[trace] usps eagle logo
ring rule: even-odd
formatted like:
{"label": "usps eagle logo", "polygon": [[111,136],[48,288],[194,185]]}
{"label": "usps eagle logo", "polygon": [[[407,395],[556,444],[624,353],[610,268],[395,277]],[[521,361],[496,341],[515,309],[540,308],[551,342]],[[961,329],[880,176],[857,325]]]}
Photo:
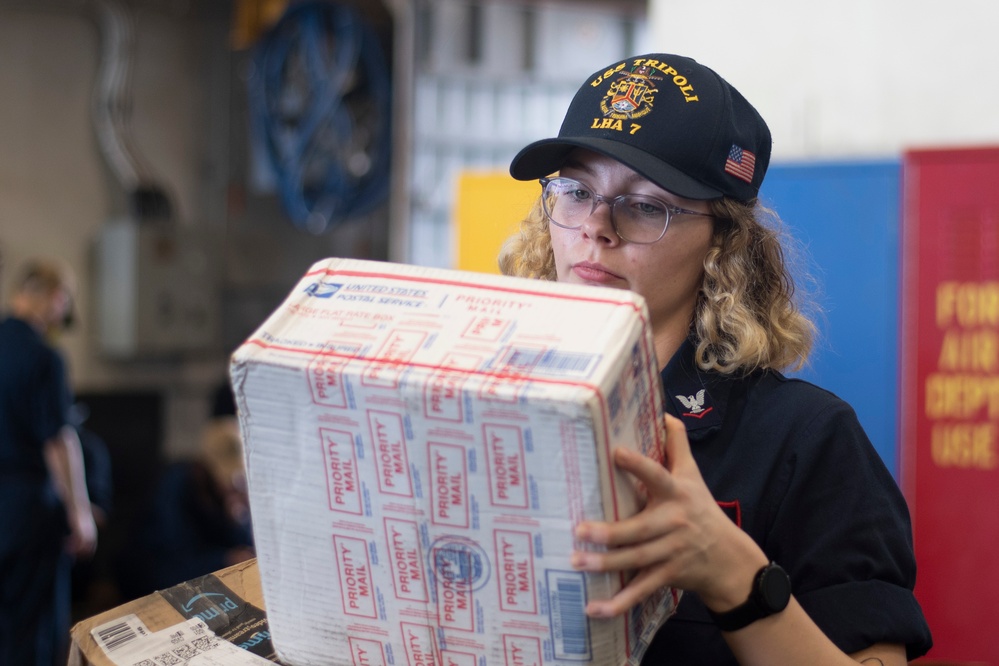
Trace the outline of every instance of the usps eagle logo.
{"label": "usps eagle logo", "polygon": [[330,298],[334,295],[341,289],[343,285],[338,283],[328,283],[320,280],[307,286],[303,292],[312,297],[321,298]]}
{"label": "usps eagle logo", "polygon": [[699,415],[708,411],[704,409],[705,394],[705,390],[701,389],[696,395],[688,396],[678,395],[674,396],[683,404],[685,408],[689,410],[689,415]]}
{"label": "usps eagle logo", "polygon": [[655,95],[659,91],[654,80],[659,80],[663,77],[652,75],[652,68],[643,65],[631,71],[621,72],[616,80],[611,83],[607,93],[601,101],[601,109],[604,115],[617,119],[633,119],[642,117],[651,112]]}

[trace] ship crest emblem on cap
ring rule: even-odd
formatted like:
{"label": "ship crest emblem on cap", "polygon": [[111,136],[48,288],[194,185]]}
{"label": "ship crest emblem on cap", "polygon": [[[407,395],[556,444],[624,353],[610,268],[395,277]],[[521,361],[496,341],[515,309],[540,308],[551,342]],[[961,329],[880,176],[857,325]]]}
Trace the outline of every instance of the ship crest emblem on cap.
{"label": "ship crest emblem on cap", "polygon": [[659,91],[654,82],[664,77],[652,75],[652,68],[645,66],[640,66],[631,71],[621,72],[616,80],[612,81],[606,94],[602,99],[600,105],[604,116],[616,119],[636,119],[646,115],[652,111],[655,94]]}

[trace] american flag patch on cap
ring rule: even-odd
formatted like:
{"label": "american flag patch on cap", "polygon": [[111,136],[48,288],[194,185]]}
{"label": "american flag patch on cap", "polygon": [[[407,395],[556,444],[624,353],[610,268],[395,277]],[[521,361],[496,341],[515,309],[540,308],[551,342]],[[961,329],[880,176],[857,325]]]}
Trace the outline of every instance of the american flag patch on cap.
{"label": "american flag patch on cap", "polygon": [[752,182],[754,172],[755,160],[755,154],[738,146],[733,144],[729,151],[724,171],[748,183]]}

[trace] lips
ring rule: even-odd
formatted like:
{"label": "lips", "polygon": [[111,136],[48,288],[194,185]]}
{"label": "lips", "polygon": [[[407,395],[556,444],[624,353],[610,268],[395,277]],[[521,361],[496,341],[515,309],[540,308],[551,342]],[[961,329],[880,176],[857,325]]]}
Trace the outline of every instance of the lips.
{"label": "lips", "polygon": [[608,284],[620,281],[624,279],[623,277],[614,273],[599,263],[584,262],[573,263],[572,271],[575,276],[585,282],[601,284]]}

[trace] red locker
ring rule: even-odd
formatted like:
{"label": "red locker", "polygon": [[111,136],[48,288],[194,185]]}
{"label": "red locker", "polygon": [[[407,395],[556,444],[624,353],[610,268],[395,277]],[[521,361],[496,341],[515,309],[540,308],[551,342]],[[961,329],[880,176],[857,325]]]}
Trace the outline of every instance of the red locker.
{"label": "red locker", "polygon": [[918,570],[917,594],[934,636],[933,658],[999,664],[999,394],[999,147],[987,148],[911,151],[903,160],[903,222],[902,227],[900,452],[902,485],[912,510]]}

